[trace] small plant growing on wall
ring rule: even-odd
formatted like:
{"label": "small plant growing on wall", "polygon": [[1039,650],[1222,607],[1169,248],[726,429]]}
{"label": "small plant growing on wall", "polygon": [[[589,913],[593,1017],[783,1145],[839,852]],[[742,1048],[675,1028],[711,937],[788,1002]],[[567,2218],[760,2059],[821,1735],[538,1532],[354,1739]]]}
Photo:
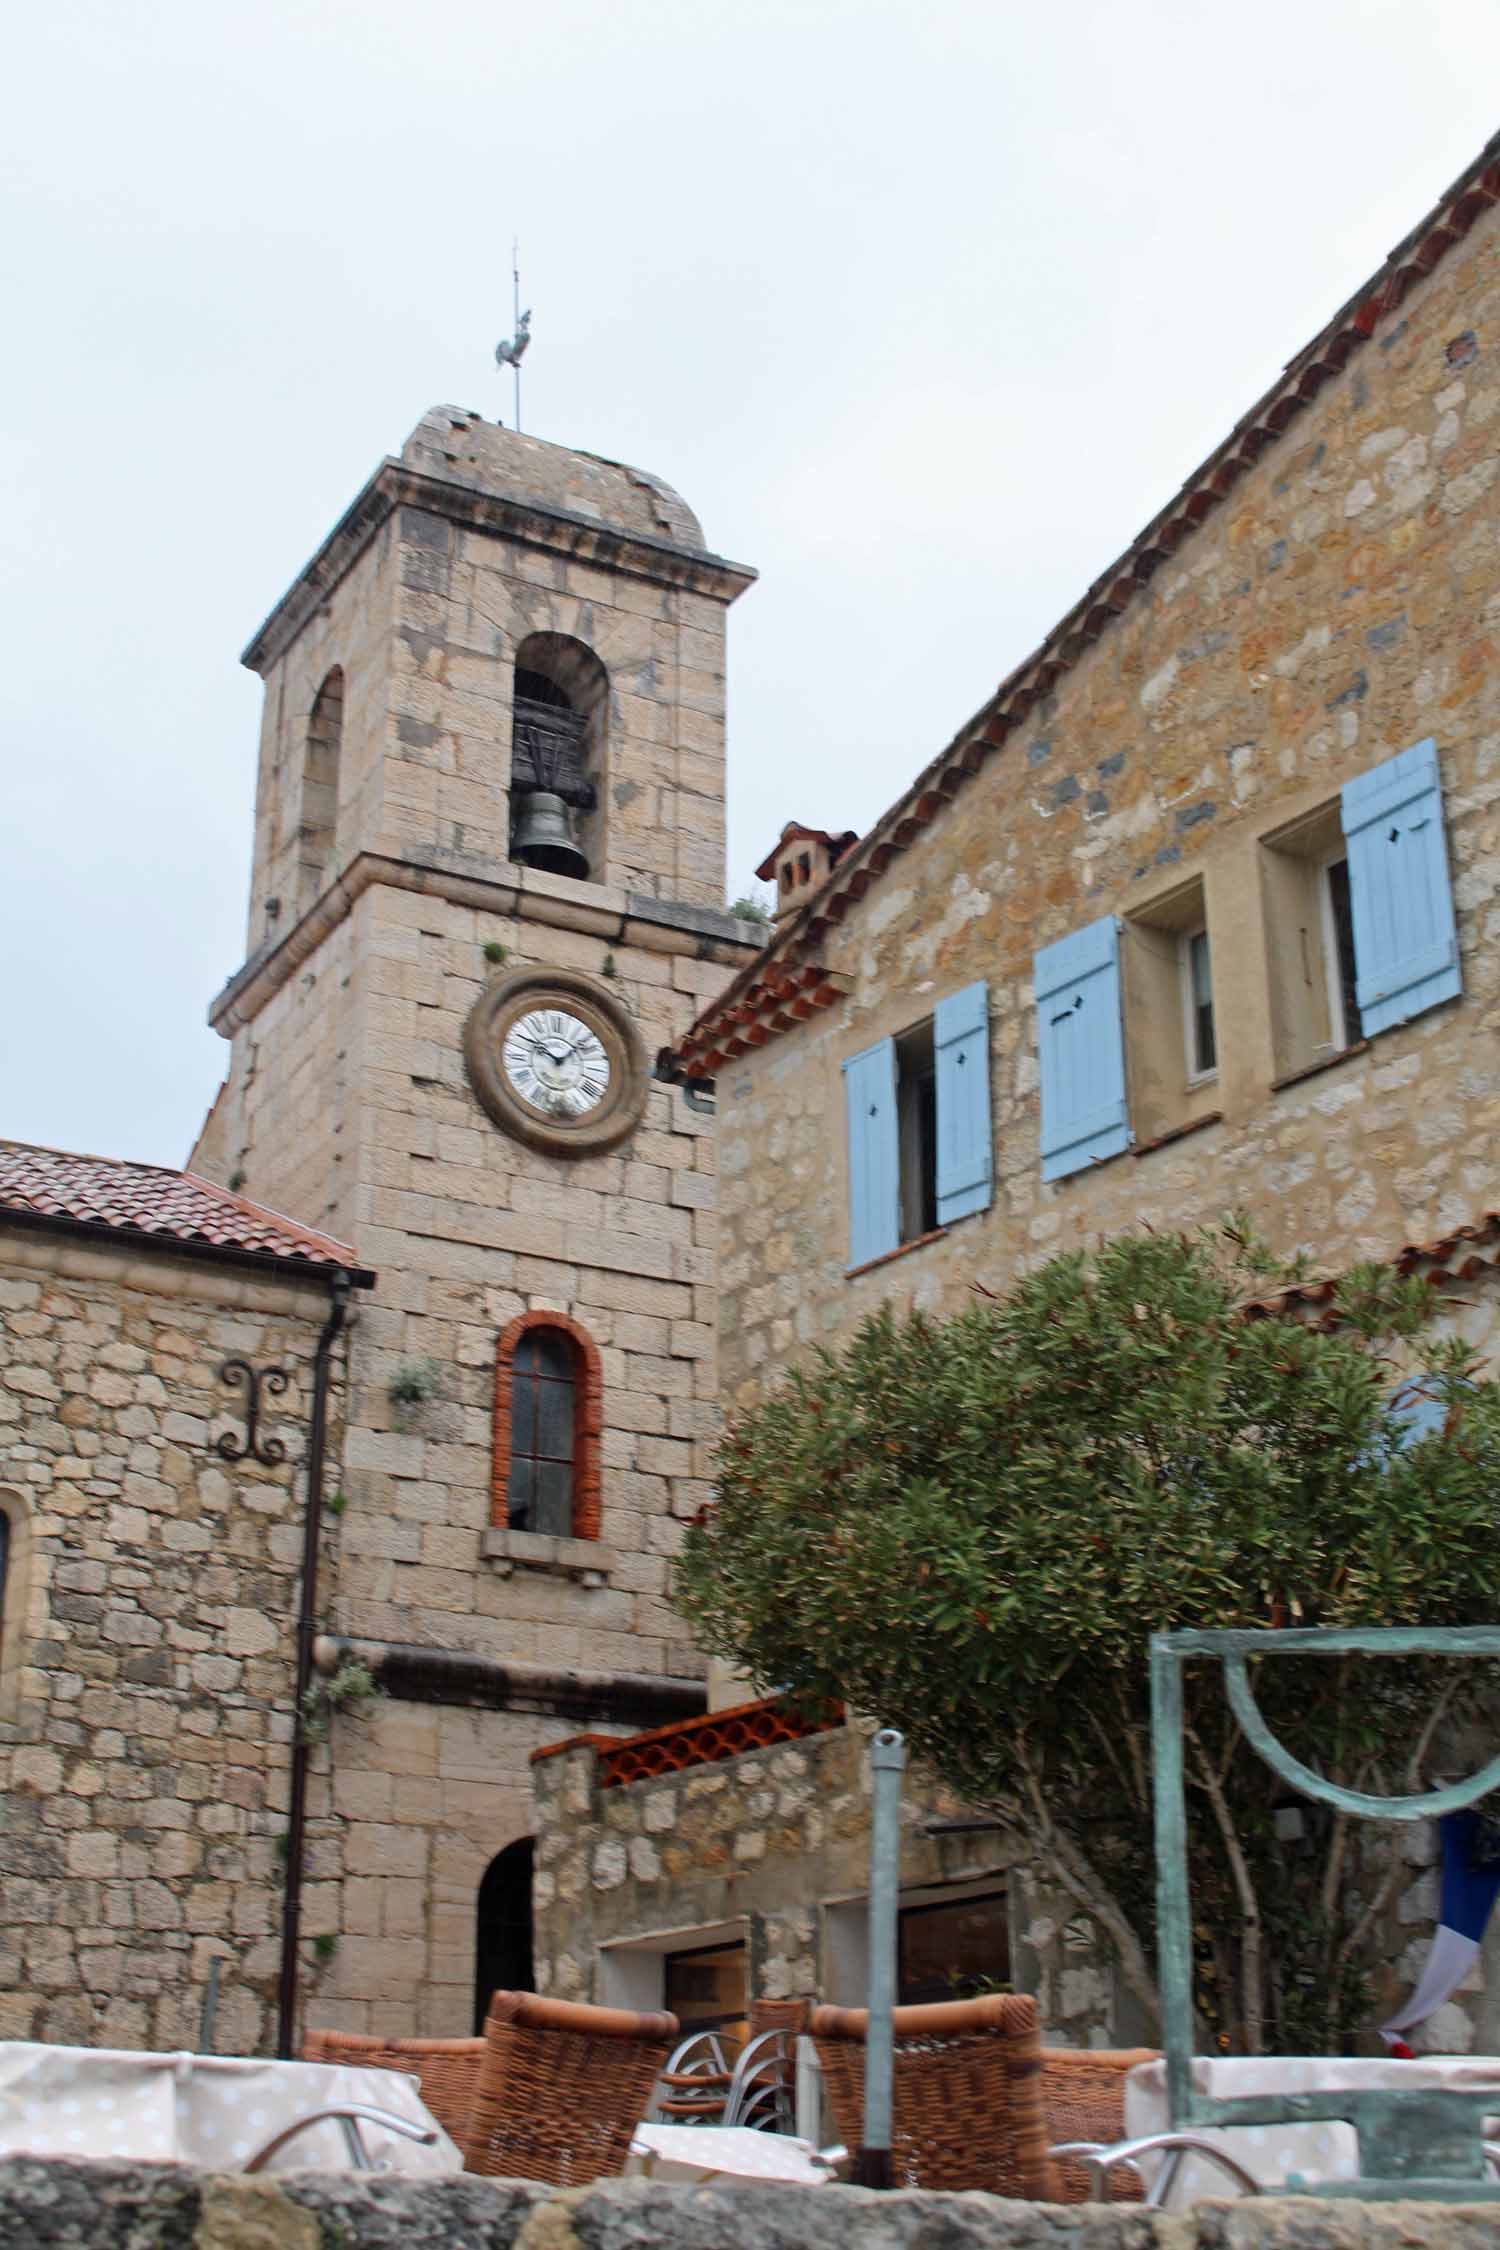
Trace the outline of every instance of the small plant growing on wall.
{"label": "small plant growing on wall", "polygon": [[351,1718],[367,1717],[374,1704],[381,1700],[383,1692],[366,1665],[356,1659],[344,1661],[330,1677],[313,1680],[304,1694],[302,1705],[303,1729],[309,1742],[327,1741],[333,1714],[338,1713]]}
{"label": "small plant growing on wall", "polygon": [[483,955],[486,962],[492,965],[502,965],[507,959],[507,949],[503,943],[492,939],[483,945]]}
{"label": "small plant growing on wall", "polygon": [[399,1367],[390,1379],[388,1393],[399,1427],[407,1427],[426,1405],[441,1394],[443,1371],[438,1363],[430,1359],[405,1363]]}

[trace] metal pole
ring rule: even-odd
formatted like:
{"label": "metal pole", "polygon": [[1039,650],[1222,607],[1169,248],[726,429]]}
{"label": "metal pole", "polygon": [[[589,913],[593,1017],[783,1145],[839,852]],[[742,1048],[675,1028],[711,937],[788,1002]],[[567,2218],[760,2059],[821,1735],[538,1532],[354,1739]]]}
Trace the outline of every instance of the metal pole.
{"label": "metal pole", "polygon": [[330,1311],[315,1348],[313,1397],[309,1438],[302,1569],[296,1640],[296,1656],[281,1957],[278,1998],[278,2056],[294,2058],[309,1744],[304,1705],[313,1670],[312,1653],[317,1618],[317,1584],[331,1353],[346,1317],[351,1284],[349,1275],[341,1270],[332,1276]]}
{"label": "metal pole", "polygon": [[854,2159],[851,2176],[856,2183],[881,2189],[892,2186],[893,2026],[896,1974],[897,1905],[899,1882],[901,1780],[907,1757],[903,1734],[888,1727],[875,1734],[870,1747],[872,1787],[868,1994],[865,2060],[864,2140]]}
{"label": "metal pole", "polygon": [[[520,336],[520,316],[518,250],[518,239],[513,237],[513,334],[519,342]],[[513,362],[515,427],[517,433],[521,433],[521,375],[519,353]]]}

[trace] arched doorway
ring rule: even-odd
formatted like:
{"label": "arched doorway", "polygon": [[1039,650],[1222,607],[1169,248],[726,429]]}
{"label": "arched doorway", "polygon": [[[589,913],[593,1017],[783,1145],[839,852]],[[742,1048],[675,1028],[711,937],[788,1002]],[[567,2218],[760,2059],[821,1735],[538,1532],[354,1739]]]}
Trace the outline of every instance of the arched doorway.
{"label": "arched doorway", "polygon": [[482,1879],[477,1900],[475,2034],[482,2034],[491,1994],[496,1990],[533,1990],[532,1926],[532,1877],[534,1838],[525,1836],[502,1849],[491,1862]]}

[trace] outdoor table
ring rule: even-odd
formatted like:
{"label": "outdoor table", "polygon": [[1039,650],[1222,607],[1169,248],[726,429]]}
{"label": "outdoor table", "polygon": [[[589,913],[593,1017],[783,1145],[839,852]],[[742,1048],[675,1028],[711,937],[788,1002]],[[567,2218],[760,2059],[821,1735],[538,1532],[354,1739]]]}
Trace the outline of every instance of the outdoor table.
{"label": "outdoor table", "polygon": [[703,2181],[718,2179],[762,2180],[801,2185],[826,2184],[835,2177],[832,2164],[820,2158],[809,2141],[746,2127],[677,2126],[646,2122],[635,2128],[625,2172],[660,2179]]}
{"label": "outdoor table", "polygon": [[[375,2168],[441,2175],[462,2170],[462,2155],[421,2103],[416,2077],[388,2070],[286,2061],[73,2048],[27,2042],[0,2042],[0,2154],[174,2160],[222,2171],[238,2170],[277,2133],[312,2111],[352,2105],[381,2109],[438,2134],[427,2146],[362,2120],[359,2130]],[[351,2168],[344,2130],[327,2120],[305,2130],[268,2160],[266,2171]]]}
{"label": "outdoor table", "polygon": [[[1334,2090],[1399,2090],[1496,2088],[1496,2113],[1500,2116],[1500,2057],[1428,2057],[1416,2058],[1270,2057],[1196,2057],[1192,2064],[1194,2090],[1219,2100]],[[1219,2127],[1189,2125],[1182,2128],[1226,2150],[1267,2190],[1279,2189],[1293,2173],[1309,2181],[1355,2178],[1358,2173],[1358,2147],[1355,2127],[1337,2119],[1310,2123]],[[1171,2129],[1164,2059],[1135,2066],[1127,2075],[1124,2098],[1125,2138],[1132,2140]],[[1181,2210],[1202,2197],[1233,2198],[1242,2193],[1230,2174],[1189,2154],[1183,2163],[1167,2207]],[[1147,2157],[1141,2163],[1149,2178],[1160,2159]]]}

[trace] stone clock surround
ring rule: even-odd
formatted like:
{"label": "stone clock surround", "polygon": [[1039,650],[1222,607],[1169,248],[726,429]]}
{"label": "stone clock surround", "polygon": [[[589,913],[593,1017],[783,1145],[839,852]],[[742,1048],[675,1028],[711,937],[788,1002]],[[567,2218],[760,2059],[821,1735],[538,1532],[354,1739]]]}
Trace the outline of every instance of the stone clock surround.
{"label": "stone clock surround", "polygon": [[[503,973],[487,983],[466,1020],[463,1043],[468,1079],[487,1114],[498,1128],[547,1153],[564,1156],[608,1150],[635,1131],[645,1105],[649,1067],[640,1035],[630,1014],[606,984],[576,970],[540,965]],[[507,1030],[523,1013],[550,1007],[571,1011],[600,1038],[609,1063],[609,1082],[599,1109],[573,1118],[550,1118],[532,1107],[513,1087],[502,1051]]]}

